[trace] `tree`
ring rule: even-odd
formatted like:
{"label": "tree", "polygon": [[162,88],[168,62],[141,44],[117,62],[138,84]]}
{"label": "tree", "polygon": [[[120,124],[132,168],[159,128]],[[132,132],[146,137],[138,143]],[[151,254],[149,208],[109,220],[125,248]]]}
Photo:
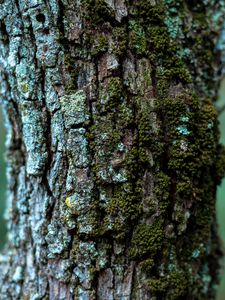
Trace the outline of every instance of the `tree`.
{"label": "tree", "polygon": [[7,196],[8,214],[8,244],[1,258],[1,299],[33,299],[125,300],[170,299],[214,299],[218,279],[221,251],[216,229],[215,210],[215,192],[224,172],[225,158],[224,151],[219,141],[217,114],[214,104],[220,71],[220,55],[214,51],[219,35],[224,7],[223,1],[165,0],[79,0],[16,0],[1,0],[0,21],[1,97],[7,131],[8,192]]}

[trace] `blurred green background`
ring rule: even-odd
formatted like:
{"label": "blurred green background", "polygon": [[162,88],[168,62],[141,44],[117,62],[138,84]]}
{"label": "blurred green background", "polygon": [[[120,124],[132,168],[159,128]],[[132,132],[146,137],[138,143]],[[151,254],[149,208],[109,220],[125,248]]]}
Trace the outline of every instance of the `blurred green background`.
{"label": "blurred green background", "polygon": [[[223,242],[224,247],[225,245],[225,177],[222,182],[217,191],[217,215],[219,227],[219,232]],[[219,116],[220,126],[221,137],[221,141],[225,146],[225,109]],[[218,297],[217,300],[224,300],[225,298],[225,272],[224,270],[218,293]],[[225,105],[225,78],[222,82],[219,93],[218,106],[220,107],[224,105]],[[225,257],[224,259],[224,266],[225,264]]]}
{"label": "blurred green background", "polygon": [[[1,111],[0,113],[0,136],[1,140],[0,145],[0,250],[4,246],[6,238],[6,226],[3,215],[4,215],[6,195],[6,175],[4,155],[5,143],[5,131]],[[217,196],[217,214],[219,226],[219,231],[225,246],[225,177],[221,185],[218,189]],[[225,111],[219,115],[221,135],[221,142],[225,145]],[[225,270],[224,270],[220,286],[218,291],[218,295],[217,300],[225,300]],[[220,89],[219,94],[218,107],[225,105],[225,78],[222,83]],[[224,259],[224,266],[225,264],[225,257]]]}

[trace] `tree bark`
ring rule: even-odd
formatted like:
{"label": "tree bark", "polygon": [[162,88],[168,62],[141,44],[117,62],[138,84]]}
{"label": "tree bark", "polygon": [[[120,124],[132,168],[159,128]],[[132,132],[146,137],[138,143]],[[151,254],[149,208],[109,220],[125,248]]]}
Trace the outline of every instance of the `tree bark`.
{"label": "tree bark", "polygon": [[1,257],[0,284],[0,299],[53,300],[60,299],[99,300],[214,299],[220,270],[219,261],[221,253],[217,232],[215,214],[215,202],[216,188],[224,172],[225,158],[223,147],[219,144],[217,113],[214,104],[219,81],[220,67],[220,55],[214,51],[219,35],[224,8],[223,1],[159,0],[15,0],[2,0],[0,6],[0,27],[1,101],[3,106],[7,131],[7,158],[8,190],[7,197],[8,243]]}

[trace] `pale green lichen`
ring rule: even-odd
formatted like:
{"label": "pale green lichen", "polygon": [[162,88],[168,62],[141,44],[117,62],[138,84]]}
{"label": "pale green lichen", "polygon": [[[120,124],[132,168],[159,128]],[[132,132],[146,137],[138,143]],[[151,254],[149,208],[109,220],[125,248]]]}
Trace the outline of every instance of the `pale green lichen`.
{"label": "pale green lichen", "polygon": [[86,96],[85,92],[83,90],[79,90],[75,93],[70,95],[66,95],[60,98],[61,107],[64,117],[65,124],[67,128],[71,127],[73,125],[79,125],[83,124],[83,125],[88,123],[90,117],[89,115],[87,103]]}
{"label": "pale green lichen", "polygon": [[71,163],[76,167],[80,168],[84,168],[88,166],[90,159],[90,157],[88,147],[88,142],[85,136],[86,131],[83,127],[78,129],[70,129],[68,136],[67,143],[67,148],[69,159],[71,159]]}
{"label": "pale green lichen", "polygon": [[28,101],[23,101],[20,105],[21,112],[22,116],[23,128],[23,133],[24,143],[26,148],[27,154],[27,161],[26,166],[28,174],[35,175],[41,174],[43,172],[46,161],[48,156],[46,147],[46,143],[45,130],[43,124],[43,112],[36,108],[34,104]]}

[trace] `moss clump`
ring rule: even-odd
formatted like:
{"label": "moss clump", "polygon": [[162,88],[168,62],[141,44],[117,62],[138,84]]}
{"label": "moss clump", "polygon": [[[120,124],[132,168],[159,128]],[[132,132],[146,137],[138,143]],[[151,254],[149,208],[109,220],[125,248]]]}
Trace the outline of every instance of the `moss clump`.
{"label": "moss clump", "polygon": [[170,300],[181,299],[180,297],[184,296],[183,297],[188,295],[189,291],[190,278],[189,277],[188,270],[182,270],[184,271],[177,270],[179,271],[174,271],[167,274],[160,278],[153,278],[148,280],[147,279],[145,283],[150,292],[154,293],[155,296],[162,297],[163,300],[165,297]]}
{"label": "moss clump", "polygon": [[142,20],[142,23],[147,26],[149,26],[155,24],[162,24],[164,19],[165,9],[164,4],[163,6],[162,2],[157,5],[152,5],[150,1],[146,0],[141,0],[143,1],[137,1],[135,4],[135,15],[138,19]]}
{"label": "moss clump", "polygon": [[97,108],[100,112],[104,112],[114,118],[113,123],[115,123],[115,119],[117,118],[117,115],[120,111],[120,105],[122,105],[124,100],[125,100],[125,94],[121,78],[117,77],[110,77],[105,85],[99,88],[99,98],[97,104]]}
{"label": "moss clump", "polygon": [[122,57],[126,54],[128,42],[128,38],[127,31],[126,27],[114,27],[113,30],[113,42],[114,40],[112,47],[112,53],[116,55],[118,57]]}
{"label": "moss clump", "polygon": [[188,294],[189,284],[189,277],[188,270],[184,270],[180,271],[174,271],[169,274],[167,279],[168,285],[169,286],[173,288],[170,290],[170,294],[169,297],[173,297],[176,299],[180,299],[179,297],[183,296]]}
{"label": "moss clump", "polygon": [[105,219],[105,227],[115,231],[118,236],[118,233],[122,234],[123,233],[125,234],[126,231],[138,217],[140,213],[140,205],[136,196],[133,192],[132,186],[128,183],[121,186],[114,194],[112,198],[106,208],[107,215]]}
{"label": "moss clump", "polygon": [[128,180],[132,181],[135,180],[138,172],[138,163],[139,153],[137,147],[136,148],[135,146],[131,148],[126,155],[125,163],[127,171],[127,176]]}
{"label": "moss clump", "polygon": [[161,214],[166,211],[167,208],[169,204],[170,188],[171,182],[171,178],[166,174],[162,172],[158,172],[160,173],[156,174],[156,179],[154,191],[155,197],[156,197],[159,204],[159,206]]}
{"label": "moss clump", "polygon": [[[218,140],[217,139],[216,127],[213,125],[216,121],[216,117],[215,110],[211,103],[206,103],[201,107],[197,99],[193,95],[181,95],[174,99],[165,99],[163,103],[164,119],[165,129],[167,133],[167,141],[169,158],[168,165],[169,170],[177,172],[185,181],[191,178],[202,176],[202,172],[206,167],[214,164],[214,158],[213,153],[216,154],[216,149]],[[185,187],[184,183],[179,186],[180,190]],[[193,134],[195,135],[195,139],[193,141]]]}
{"label": "moss clump", "polygon": [[92,27],[95,27],[96,25],[100,25],[107,21],[114,20],[114,13],[112,9],[113,8],[110,8],[104,0],[82,0],[84,17],[90,24],[88,24]]}
{"label": "moss clump", "polygon": [[150,291],[157,294],[166,292],[167,287],[167,283],[166,280],[153,278],[151,279],[146,281],[145,284]]}
{"label": "moss clump", "polygon": [[172,57],[168,58],[169,59],[165,61],[164,66],[165,70],[164,75],[165,78],[176,80],[179,79],[181,82],[186,83],[191,83],[192,81],[192,79],[189,71],[183,62],[177,55],[178,54],[174,54]]}
{"label": "moss clump", "polygon": [[120,104],[118,108],[119,112],[118,113],[118,125],[122,128],[133,128],[131,127],[135,124],[134,109],[134,108],[126,102],[124,102]]}
{"label": "moss clump", "polygon": [[113,77],[109,79],[108,83],[107,90],[110,100],[116,102],[120,101],[123,96],[123,85],[120,77]]}
{"label": "moss clump", "polygon": [[[170,46],[170,41],[169,36],[165,27],[155,26],[154,26],[147,29],[147,36],[150,48],[153,50],[154,54],[155,56],[156,54],[159,58],[163,58],[163,55],[166,55],[168,51],[169,50],[171,51],[172,49],[168,49],[169,44]],[[151,56],[151,58],[155,58],[153,57]]]}
{"label": "moss clump", "polygon": [[108,41],[107,36],[103,34],[99,34],[99,35],[93,37],[92,35],[91,39],[92,49],[92,55],[95,56],[96,56],[107,51],[108,47]]}
{"label": "moss clump", "polygon": [[130,46],[135,50],[137,54],[141,55],[145,55],[146,53],[146,49],[147,45],[145,33],[143,27],[135,21],[133,20],[132,19],[129,23],[129,27],[130,33],[129,31],[130,36],[129,43],[130,41]]}
{"label": "moss clump", "polygon": [[146,274],[151,274],[151,272],[152,270],[155,265],[155,263],[153,259],[152,258],[148,258],[150,259],[147,259],[141,262],[140,265],[142,272],[144,272]]}
{"label": "moss clump", "polygon": [[139,120],[139,142],[140,146],[150,146],[151,141],[152,143],[152,138],[150,133],[154,130],[152,130],[151,113],[151,110],[146,108],[147,109],[143,109],[140,113]]}
{"label": "moss clump", "polygon": [[147,255],[151,257],[154,257],[158,250],[162,248],[164,233],[163,223],[161,219],[158,219],[154,221],[152,225],[144,224],[140,224],[137,226],[132,238],[131,245],[129,252],[131,256],[131,257],[138,258],[142,258],[142,257]]}

